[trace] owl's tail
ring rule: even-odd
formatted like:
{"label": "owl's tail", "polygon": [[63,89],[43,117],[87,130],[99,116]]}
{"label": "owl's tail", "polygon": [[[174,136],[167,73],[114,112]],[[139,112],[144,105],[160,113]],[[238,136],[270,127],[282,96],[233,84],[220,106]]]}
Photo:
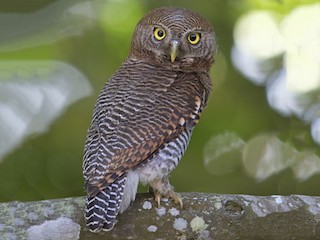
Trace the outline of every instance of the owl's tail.
{"label": "owl's tail", "polygon": [[126,178],[126,173],[117,179],[103,190],[93,197],[87,196],[85,215],[86,223],[87,226],[91,232],[98,232],[101,230],[108,231],[112,230],[116,222],[116,218],[119,212],[122,200]]}

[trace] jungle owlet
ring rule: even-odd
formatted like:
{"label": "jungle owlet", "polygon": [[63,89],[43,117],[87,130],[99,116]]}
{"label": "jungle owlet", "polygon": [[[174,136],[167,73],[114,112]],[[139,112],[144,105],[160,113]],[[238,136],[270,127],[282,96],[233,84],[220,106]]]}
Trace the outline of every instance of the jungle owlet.
{"label": "jungle owlet", "polygon": [[124,62],[105,86],[99,96],[94,110],[92,122],[88,132],[84,150],[83,172],[87,194],[87,203],[85,215],[87,225],[90,231],[95,232],[102,230],[109,231],[114,227],[118,213],[124,212],[135,198],[139,181],[145,184],[149,184],[159,205],[162,196],[170,198],[182,206],[182,202],[179,194],[175,193],[169,182],[169,174],[178,164],[188,145],[194,126],[198,123],[201,112],[206,105],[211,89],[211,83],[209,72],[216,50],[216,43],[213,27],[200,15],[189,10],[174,8],[160,8],[152,11],[140,20],[135,29],[128,58]]}

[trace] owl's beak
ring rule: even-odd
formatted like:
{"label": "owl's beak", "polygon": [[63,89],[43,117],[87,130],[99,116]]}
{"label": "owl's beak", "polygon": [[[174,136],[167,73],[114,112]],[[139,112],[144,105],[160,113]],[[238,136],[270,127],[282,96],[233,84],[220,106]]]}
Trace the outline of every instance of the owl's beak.
{"label": "owl's beak", "polygon": [[170,43],[171,47],[170,52],[171,60],[172,64],[175,60],[179,52],[179,41],[175,40],[172,40]]}

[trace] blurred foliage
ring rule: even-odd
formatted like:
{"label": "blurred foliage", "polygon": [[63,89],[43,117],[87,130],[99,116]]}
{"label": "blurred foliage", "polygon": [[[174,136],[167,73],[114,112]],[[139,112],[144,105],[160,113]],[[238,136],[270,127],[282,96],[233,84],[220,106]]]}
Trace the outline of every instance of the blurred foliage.
{"label": "blurred foliage", "polygon": [[318,1],[312,0],[247,0],[248,6],[249,8],[256,9],[267,10],[271,10],[276,12],[285,14],[288,13],[295,8],[302,5],[311,4],[316,2]]}
{"label": "blurred foliage", "polygon": [[[198,191],[222,193],[241,193],[261,195],[272,194],[301,194],[320,195],[319,185],[320,175],[315,175],[303,181],[297,180],[290,169],[283,169],[260,182],[246,173],[243,166],[238,163],[221,174],[212,175],[204,163],[204,148],[212,137],[227,132],[235,133],[245,142],[260,133],[276,133],[281,139],[295,143],[296,147],[316,149],[316,145],[310,140],[309,125],[294,117],[281,116],[270,107],[266,99],[264,87],[257,86],[248,81],[233,67],[230,58],[233,41],[233,28],[237,19],[244,13],[253,9],[264,9],[284,14],[299,5],[318,1],[276,0],[183,1],[111,0],[101,1],[61,0],[59,1],[38,1],[22,2],[18,5],[9,1],[0,4],[0,26],[14,24],[23,25],[22,17],[30,17],[31,25],[23,33],[30,44],[24,44],[24,38],[13,39],[19,43],[19,48],[1,52],[0,61],[19,60],[34,60],[41,61],[54,60],[68,63],[80,71],[90,82],[94,92],[89,97],[79,100],[62,112],[59,118],[54,121],[46,133],[30,135],[27,140],[0,161],[0,201],[44,199],[84,195],[82,173],[82,155],[86,132],[90,123],[94,104],[102,87],[117,69],[126,57],[135,25],[145,13],[157,7],[170,6],[189,8],[200,13],[210,21],[215,28],[219,49],[215,65],[211,71],[214,88],[208,107],[204,112],[199,125],[195,131],[188,149],[178,167],[172,174],[171,181],[177,191]],[[56,27],[47,29],[39,26],[46,26],[46,17],[50,15],[51,8],[58,14],[50,18]],[[71,24],[67,24],[64,18],[71,13],[70,21],[75,21],[81,31],[75,32]],[[4,49],[8,41],[0,36],[0,49]],[[90,24],[81,29],[82,21]],[[55,41],[45,41],[51,38]]]}

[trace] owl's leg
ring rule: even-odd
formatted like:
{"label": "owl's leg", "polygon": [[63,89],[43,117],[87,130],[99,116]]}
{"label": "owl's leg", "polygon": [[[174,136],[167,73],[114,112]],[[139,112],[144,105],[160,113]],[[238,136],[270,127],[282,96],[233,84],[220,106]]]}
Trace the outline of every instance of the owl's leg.
{"label": "owl's leg", "polygon": [[156,179],[152,181],[149,183],[153,193],[155,197],[155,201],[158,203],[158,207],[162,206],[161,205],[160,202],[162,197],[173,199],[176,204],[180,204],[181,208],[183,208],[183,203],[180,194],[175,192],[173,187],[169,182],[169,181],[168,177],[165,177],[161,179]]}
{"label": "owl's leg", "polygon": [[127,179],[125,183],[123,196],[122,201],[120,205],[120,213],[123,213],[135,199],[139,181],[139,176],[137,172],[131,170],[127,172]]}

